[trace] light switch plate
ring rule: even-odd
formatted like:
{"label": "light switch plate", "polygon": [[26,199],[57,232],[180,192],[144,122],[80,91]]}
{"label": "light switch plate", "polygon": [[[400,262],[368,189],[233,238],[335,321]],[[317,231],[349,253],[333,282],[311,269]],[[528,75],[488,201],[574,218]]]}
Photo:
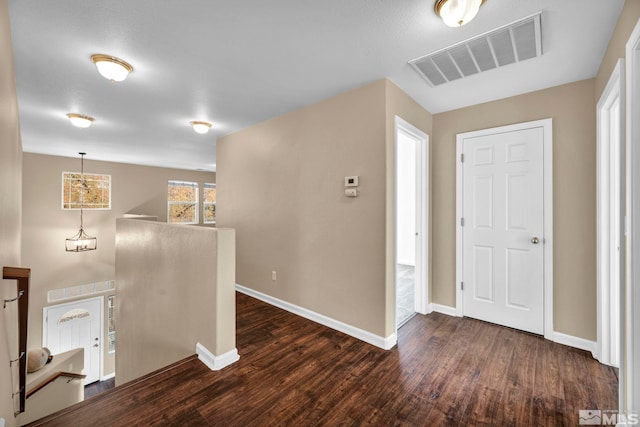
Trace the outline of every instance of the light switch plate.
{"label": "light switch plate", "polygon": [[345,190],[345,196],[350,197],[357,197],[357,189],[353,188],[348,188],[346,189]]}

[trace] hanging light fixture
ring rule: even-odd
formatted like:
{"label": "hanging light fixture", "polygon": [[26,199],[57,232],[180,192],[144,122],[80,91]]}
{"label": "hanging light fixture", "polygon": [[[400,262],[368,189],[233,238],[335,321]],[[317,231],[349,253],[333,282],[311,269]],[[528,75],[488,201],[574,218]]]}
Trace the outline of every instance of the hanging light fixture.
{"label": "hanging light fixture", "polygon": [[211,123],[202,121],[191,121],[190,123],[193,128],[194,131],[199,134],[206,134],[209,130],[209,129],[212,125]]}
{"label": "hanging light fixture", "polygon": [[434,8],[436,12],[443,20],[446,25],[452,27],[459,27],[466,24],[472,20],[477,14],[481,5],[486,1],[484,0],[436,0]]}
{"label": "hanging light fixture", "polygon": [[91,61],[95,64],[100,74],[107,79],[113,82],[117,82],[125,80],[129,73],[133,71],[133,67],[125,61],[109,55],[99,54],[95,54],[91,56]]}
{"label": "hanging light fixture", "polygon": [[89,236],[84,232],[83,225],[83,210],[84,192],[87,187],[84,177],[84,157],[86,153],[80,151],[81,159],[80,206],[80,230],[72,237],[66,239],[65,243],[66,251],[71,252],[80,252],[93,250],[97,250],[97,238]]}

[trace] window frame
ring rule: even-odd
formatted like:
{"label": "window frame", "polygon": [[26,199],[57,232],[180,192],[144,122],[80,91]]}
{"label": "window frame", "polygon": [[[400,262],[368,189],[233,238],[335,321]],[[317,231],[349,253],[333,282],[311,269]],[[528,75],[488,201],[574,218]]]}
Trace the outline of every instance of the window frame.
{"label": "window frame", "polygon": [[[112,176],[109,174],[94,173],[86,172],[84,173],[85,181],[87,176],[99,176],[108,179],[108,207],[94,207],[86,205],[84,201],[82,204],[82,210],[111,210],[112,206]],[[80,207],[65,207],[65,189],[67,181],[72,181],[72,178],[66,179],[66,175],[83,175],[79,172],[63,171],[61,177],[61,210],[80,210]],[[71,205],[72,203],[68,203]]]}
{"label": "window frame", "polygon": [[[199,183],[194,181],[176,180],[168,180],[167,189],[167,223],[171,224],[188,225],[195,225],[199,224]],[[171,215],[170,213],[172,205],[186,205],[189,204],[194,204],[194,221],[186,222],[177,222],[171,221]],[[188,184],[182,187],[189,187],[195,189],[195,202],[177,201],[173,201],[169,200],[169,189],[172,185],[175,186],[181,186],[179,184]]]}
{"label": "window frame", "polygon": [[107,354],[115,354],[116,350],[116,337],[115,318],[114,314],[115,308],[115,295],[109,295],[107,298]]}
{"label": "window frame", "polygon": [[[217,202],[217,183],[204,183],[203,186],[203,203],[202,201],[203,207],[203,224],[216,224],[215,213]],[[210,189],[212,188],[216,190],[216,201],[212,202],[206,201],[206,192],[208,188]],[[206,215],[206,207],[213,204],[214,208],[214,221],[208,221]]]}

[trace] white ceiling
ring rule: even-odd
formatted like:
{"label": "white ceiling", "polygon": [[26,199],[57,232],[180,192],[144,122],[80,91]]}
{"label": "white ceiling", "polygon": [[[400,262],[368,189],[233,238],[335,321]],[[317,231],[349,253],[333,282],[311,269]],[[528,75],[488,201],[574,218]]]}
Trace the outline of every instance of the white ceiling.
{"label": "white ceiling", "polygon": [[[625,0],[487,0],[474,21],[461,28],[448,28],[434,13],[432,0],[68,0],[9,0],[23,149],[31,152],[73,157],[81,150],[91,159],[189,169],[215,170],[215,138],[351,89],[387,77],[432,113],[436,113],[580,80],[595,76]],[[410,60],[522,18],[542,10],[543,56],[431,88],[408,64]],[[111,54],[130,62],[136,70],[122,83],[111,83],[100,76],[89,58],[93,53]],[[96,122],[88,129],[73,128],[65,116],[69,111],[96,117]],[[207,135],[198,135],[187,125],[190,120],[210,120],[214,127]]]}

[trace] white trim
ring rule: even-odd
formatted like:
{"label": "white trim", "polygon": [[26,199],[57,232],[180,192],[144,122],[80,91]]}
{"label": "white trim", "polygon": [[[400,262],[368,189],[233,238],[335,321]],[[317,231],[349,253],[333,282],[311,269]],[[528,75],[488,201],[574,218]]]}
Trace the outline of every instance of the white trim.
{"label": "white trim", "polygon": [[455,307],[451,307],[434,303],[430,303],[429,306],[429,313],[434,312],[435,312],[455,317],[459,317],[457,309]]}
{"label": "white trim", "polygon": [[[417,145],[417,191],[416,204],[418,215],[416,231],[420,237],[417,242],[416,248],[415,295],[415,312],[422,314],[426,314],[428,310],[428,277],[429,253],[428,249],[429,233],[429,144],[429,136],[425,133],[410,123],[398,116],[394,116],[394,158],[397,159],[397,135],[400,130],[420,141]],[[394,254],[397,254],[397,218],[394,214]],[[394,213],[397,206],[397,169],[394,178]],[[398,261],[394,259],[394,302],[395,300],[395,283],[396,277],[395,266]],[[395,329],[397,334],[397,323]],[[396,161],[394,159],[394,168]]]}
{"label": "white trim", "polygon": [[462,228],[460,221],[462,214],[463,188],[463,171],[461,159],[464,138],[473,137],[502,132],[510,132],[539,127],[543,127],[543,153],[544,157],[543,174],[544,214],[544,244],[543,248],[544,264],[544,337],[552,340],[553,330],[553,168],[552,145],[552,118],[539,120],[457,134],[456,139],[456,261],[456,311],[458,316],[463,316],[462,292],[460,286],[463,274],[462,237]]}
{"label": "white trim", "polygon": [[[618,245],[625,240],[621,234],[624,221],[622,191],[624,185],[622,159],[624,132],[624,60],[619,58],[597,105],[597,343],[594,355],[602,363],[618,367],[621,354],[621,322],[619,321],[621,314],[622,285],[624,276],[622,246],[618,252]],[[617,107],[620,117],[613,124],[611,114]],[[612,288],[612,283],[618,283],[619,288]],[[617,189],[617,194],[612,191]],[[614,329],[614,335],[610,334]]]}
{"label": "white trim", "polygon": [[596,342],[594,341],[588,340],[570,335],[565,334],[558,332],[554,332],[551,341],[556,343],[584,350],[590,352],[593,357],[596,347]]}
{"label": "white trim", "polygon": [[209,369],[214,371],[219,370],[234,363],[239,360],[239,356],[236,348],[233,349],[219,356],[216,356],[212,353],[203,345],[198,342],[196,345],[196,354],[198,355],[198,359],[206,365]]}
{"label": "white trim", "polygon": [[621,410],[631,411],[640,409],[640,365],[635,358],[640,354],[640,273],[639,267],[640,263],[640,148],[640,127],[637,118],[640,114],[640,87],[638,83],[640,79],[640,21],[639,19],[625,46],[626,60],[626,240],[626,280],[625,305],[626,317],[623,323],[624,331],[625,366],[621,364],[620,386],[619,391]]}
{"label": "white trim", "polygon": [[113,372],[111,373],[100,377],[100,381],[105,381],[115,377],[115,372]]}
{"label": "white trim", "polygon": [[310,320],[361,340],[377,347],[388,350],[397,344],[397,335],[395,333],[387,337],[382,337],[315,312],[279,299],[255,290],[236,284],[236,290],[242,293]]}

